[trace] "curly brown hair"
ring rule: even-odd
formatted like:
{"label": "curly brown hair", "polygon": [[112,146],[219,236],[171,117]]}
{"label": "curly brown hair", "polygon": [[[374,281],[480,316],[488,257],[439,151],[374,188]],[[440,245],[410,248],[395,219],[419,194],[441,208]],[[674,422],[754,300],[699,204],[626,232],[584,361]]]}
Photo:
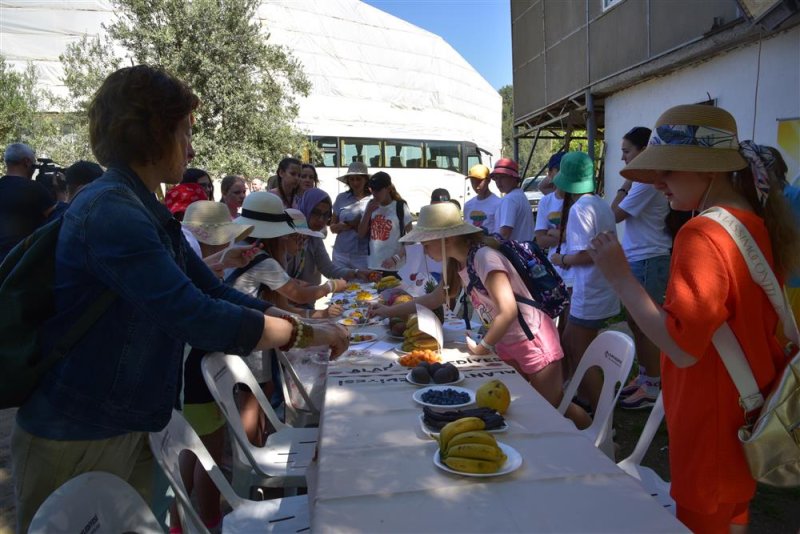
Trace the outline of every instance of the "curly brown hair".
{"label": "curly brown hair", "polygon": [[108,76],[93,97],[88,111],[90,142],[94,154],[98,162],[105,166],[116,164],[148,164],[158,162],[173,146],[177,124],[198,107],[199,99],[185,83],[161,69],[145,65],[139,65],[120,69]]}

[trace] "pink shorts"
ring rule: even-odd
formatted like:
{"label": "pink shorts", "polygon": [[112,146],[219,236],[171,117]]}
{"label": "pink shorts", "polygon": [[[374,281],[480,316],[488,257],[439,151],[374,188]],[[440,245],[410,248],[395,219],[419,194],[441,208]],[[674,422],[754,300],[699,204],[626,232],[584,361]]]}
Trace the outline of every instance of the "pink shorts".
{"label": "pink shorts", "polygon": [[560,344],[557,330],[553,322],[542,320],[540,328],[533,340],[525,339],[519,342],[507,343],[500,342],[496,344],[496,351],[502,360],[509,362],[515,362],[521,371],[527,374],[534,374],[540,371],[548,365],[563,358],[563,351]]}

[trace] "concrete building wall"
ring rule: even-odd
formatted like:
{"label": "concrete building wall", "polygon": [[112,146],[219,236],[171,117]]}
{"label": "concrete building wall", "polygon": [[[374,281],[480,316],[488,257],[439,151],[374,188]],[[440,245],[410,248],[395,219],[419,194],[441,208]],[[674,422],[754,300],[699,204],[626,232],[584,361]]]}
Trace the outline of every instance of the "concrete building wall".
{"label": "concrete building wall", "polygon": [[[652,127],[660,114],[671,106],[705,101],[711,98],[717,100],[717,105],[732,113],[736,120],[740,140],[751,139],[759,143],[778,147],[777,135],[778,119],[800,118],[800,26],[762,41],[759,60],[759,44],[755,43],[713,58],[707,62],[683,69],[663,77],[656,78],[608,96],[605,101],[605,138],[607,143],[605,165],[605,190],[611,192],[618,189],[623,180],[619,173],[623,166],[620,149],[621,137],[634,126]],[[787,157],[790,178],[796,176],[800,170],[800,161]]]}

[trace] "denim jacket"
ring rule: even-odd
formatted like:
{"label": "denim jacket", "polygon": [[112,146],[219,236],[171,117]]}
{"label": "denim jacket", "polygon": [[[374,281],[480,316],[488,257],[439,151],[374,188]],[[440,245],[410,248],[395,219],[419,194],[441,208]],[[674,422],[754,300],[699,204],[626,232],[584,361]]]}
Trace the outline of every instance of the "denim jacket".
{"label": "denim jacket", "polygon": [[201,349],[245,355],[252,351],[263,332],[263,312],[269,304],[244,295],[221,283],[189,247],[176,220],[130,169],[112,168],[78,195],[65,213],[57,247],[54,292],[56,315],[43,326],[42,349],[49,350],[83,311],[109,287],[119,296],[89,331],[46,376],[33,395],[18,412],[17,421],[28,432],[44,438],[63,440],[101,439],[134,431],[158,431],[167,424],[180,389],[184,342]]}

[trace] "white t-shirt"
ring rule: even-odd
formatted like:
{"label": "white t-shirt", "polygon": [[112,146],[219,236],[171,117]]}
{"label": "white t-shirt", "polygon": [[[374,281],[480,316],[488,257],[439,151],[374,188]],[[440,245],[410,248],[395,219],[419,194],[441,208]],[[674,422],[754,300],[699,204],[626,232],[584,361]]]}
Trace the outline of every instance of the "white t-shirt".
{"label": "white t-shirt", "polygon": [[405,244],[406,260],[404,265],[398,272],[405,285],[404,289],[413,296],[421,296],[426,294],[425,287],[429,280],[433,280],[434,284],[438,286],[438,278],[432,273],[436,273],[441,278],[442,266],[441,262],[436,261],[427,256],[421,243]]}
{"label": "white t-shirt", "polygon": [[528,241],[533,239],[534,235],[534,227],[535,223],[530,204],[523,191],[519,188],[515,188],[503,197],[499,206],[496,217],[496,231],[500,231],[503,226],[512,227],[510,239],[518,241]]}
{"label": "white t-shirt", "polygon": [[192,250],[196,253],[199,258],[203,258],[199,242],[193,234],[184,227],[182,225],[182,232]]}
{"label": "white t-shirt", "polygon": [[382,265],[383,261],[402,251],[402,244],[398,242],[400,235],[400,225],[407,226],[412,220],[408,206],[405,202],[403,207],[404,221],[398,221],[396,203],[398,201],[392,201],[389,205],[379,207],[371,214],[370,229],[370,247],[368,261],[368,268],[375,270],[398,270],[403,264],[403,260],[395,267],[386,269]]}
{"label": "white t-shirt", "polygon": [[464,207],[464,220],[469,223],[477,227],[485,228],[490,235],[497,231],[496,222],[496,213],[502,200],[492,192],[485,199],[481,199],[474,197],[467,201]]}
{"label": "white t-shirt", "polygon": [[290,277],[281,266],[273,257],[262,261],[249,269],[235,280],[234,284],[234,288],[252,297],[259,298],[259,289],[262,283],[274,291],[282,287],[290,281]]}
{"label": "white t-shirt", "polygon": [[[573,290],[570,307],[570,315],[582,319],[603,319],[616,315],[620,310],[618,298],[601,272],[594,264],[569,266],[573,276]],[[609,205],[597,195],[585,195],[580,197],[570,209],[566,230],[565,254],[574,254],[589,248],[591,240],[602,232],[616,233],[615,217]]]}
{"label": "white t-shirt", "polygon": [[617,207],[630,215],[625,220],[625,230],[621,243],[629,262],[638,261],[670,254],[672,241],[666,230],[665,219],[669,211],[669,205],[666,197],[651,185],[637,182],[633,184],[629,192]]}
{"label": "white t-shirt", "polygon": [[[553,192],[544,196],[540,201],[538,207],[538,211],[535,223],[535,231],[555,229],[560,229],[563,204],[563,198],[560,198]],[[552,265],[568,287],[571,287],[573,283],[573,278],[571,270],[562,268],[556,265]],[[548,253],[554,253],[557,247],[552,247]]]}

